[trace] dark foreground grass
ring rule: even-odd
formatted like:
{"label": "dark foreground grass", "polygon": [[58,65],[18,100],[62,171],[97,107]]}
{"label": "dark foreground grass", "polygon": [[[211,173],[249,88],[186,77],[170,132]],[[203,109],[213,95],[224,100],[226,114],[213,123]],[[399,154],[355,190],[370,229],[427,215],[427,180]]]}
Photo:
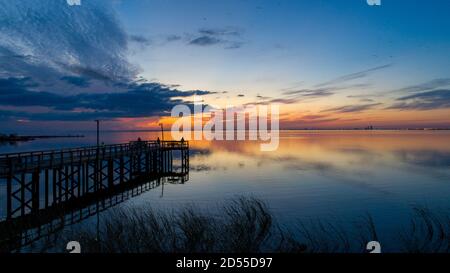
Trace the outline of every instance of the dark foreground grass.
{"label": "dark foreground grass", "polygon": [[[200,210],[192,206],[176,211],[169,212],[157,211],[147,206],[117,210],[107,217],[102,217],[98,239],[95,228],[89,227],[62,234],[54,242],[65,243],[74,240],[81,242],[83,253],[217,253],[358,253],[367,252],[365,248],[368,241],[379,240],[375,223],[370,215],[363,216],[355,222],[350,230],[343,227],[348,225],[318,221],[299,222],[294,228],[288,229],[277,223],[264,202],[254,198],[241,197],[232,200],[221,208],[220,216]],[[408,226],[394,234],[393,252],[421,253],[450,252],[450,218],[446,216],[439,216],[424,208],[416,208]],[[65,248],[65,244],[42,251],[59,251]]]}

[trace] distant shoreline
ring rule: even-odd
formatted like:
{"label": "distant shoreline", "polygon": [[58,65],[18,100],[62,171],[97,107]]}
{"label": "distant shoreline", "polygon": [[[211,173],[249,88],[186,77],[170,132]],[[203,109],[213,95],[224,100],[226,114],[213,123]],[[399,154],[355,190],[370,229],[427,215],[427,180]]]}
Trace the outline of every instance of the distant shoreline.
{"label": "distant shoreline", "polygon": [[[404,128],[406,129],[398,128],[376,128],[372,129],[360,128],[300,128],[298,129],[278,129],[281,131],[450,131],[450,128]],[[134,132],[157,132],[161,133],[161,130],[151,129],[139,129],[137,130],[103,130],[102,133],[113,133]],[[165,131],[166,134],[171,131]],[[191,130],[191,132],[195,132],[195,130]],[[237,129],[233,131],[238,131]],[[89,132],[94,132],[93,130]]]}
{"label": "distant shoreline", "polygon": [[83,135],[0,135],[0,142],[19,142],[32,141],[38,139],[59,138],[81,138],[86,137]]}

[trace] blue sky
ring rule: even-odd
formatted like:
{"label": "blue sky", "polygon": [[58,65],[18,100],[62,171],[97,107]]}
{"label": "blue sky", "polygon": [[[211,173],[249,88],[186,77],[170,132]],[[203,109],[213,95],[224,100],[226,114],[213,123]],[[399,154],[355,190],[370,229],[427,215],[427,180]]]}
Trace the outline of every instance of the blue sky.
{"label": "blue sky", "polygon": [[[450,21],[447,16],[450,9],[450,1],[383,1],[380,7],[369,7],[364,0],[293,1],[145,1],[121,1],[118,10],[128,32],[156,40],[153,49],[137,53],[135,59],[145,70],[144,75],[196,88],[202,84],[209,88],[221,89],[232,88],[238,90],[241,86],[231,83],[238,81],[256,90],[263,88],[258,82],[261,78],[270,81],[270,85],[286,88],[299,82],[319,83],[326,79],[384,64],[392,63],[399,74],[385,73],[386,85],[403,85],[412,73],[417,81],[426,80],[431,77],[445,77],[450,61],[442,57],[450,54]],[[239,31],[239,37],[225,37],[241,43],[239,48],[232,50],[221,44],[198,48],[188,45],[184,39],[173,45],[165,44],[158,46],[158,36],[176,35],[181,37],[201,36],[197,31],[204,28],[217,29],[231,28]],[[205,79],[204,73],[214,79]],[[426,71],[421,67],[428,64]]]}
{"label": "blue sky", "polygon": [[194,94],[203,96],[207,104],[217,105],[280,102],[286,128],[310,127],[325,128],[365,126],[369,123],[382,127],[450,127],[450,71],[450,1],[382,0],[382,6],[369,6],[365,0],[240,0],[213,1],[201,0],[83,0],[81,6],[68,6],[65,0],[0,0],[0,115],[0,125],[10,131],[38,130],[44,125],[55,130],[68,122],[87,127],[92,118],[108,119],[111,129],[139,129],[156,126],[174,104],[191,100]]}

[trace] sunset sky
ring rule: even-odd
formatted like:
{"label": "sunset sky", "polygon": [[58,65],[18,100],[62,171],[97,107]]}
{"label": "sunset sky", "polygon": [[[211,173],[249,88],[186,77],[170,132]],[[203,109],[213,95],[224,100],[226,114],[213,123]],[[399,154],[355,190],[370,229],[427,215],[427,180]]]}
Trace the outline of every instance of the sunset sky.
{"label": "sunset sky", "polygon": [[382,6],[368,6],[365,0],[245,0],[210,1],[202,0],[81,0],[82,6],[69,6],[65,0],[0,0],[0,132],[39,133],[90,130],[94,129],[93,119],[102,119],[106,129],[156,129],[161,119],[166,120],[173,106],[185,102],[189,104],[195,95],[202,96],[205,104],[219,106],[279,103],[281,112],[281,128],[347,128],[373,126],[383,128],[430,127],[450,128],[450,0],[382,0]]}

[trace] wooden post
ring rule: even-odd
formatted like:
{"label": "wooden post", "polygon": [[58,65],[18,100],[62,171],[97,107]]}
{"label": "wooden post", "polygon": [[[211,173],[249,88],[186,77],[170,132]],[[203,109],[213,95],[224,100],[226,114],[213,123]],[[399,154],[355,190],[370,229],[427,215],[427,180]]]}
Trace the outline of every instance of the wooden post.
{"label": "wooden post", "polygon": [[32,198],[32,212],[35,213],[39,210],[40,204],[39,204],[40,199],[39,192],[40,184],[39,186],[40,178],[40,171],[41,170],[37,169],[33,171],[32,176]]}
{"label": "wooden post", "polygon": [[123,153],[120,157],[119,169],[120,175],[120,184],[124,183],[124,167],[125,169],[124,162],[124,158]]}
{"label": "wooden post", "polygon": [[53,197],[52,204],[55,205],[57,200],[57,169],[53,169],[52,178],[52,191]]}
{"label": "wooden post", "polygon": [[65,166],[64,171],[64,176],[65,184],[64,182],[65,187],[65,191],[64,193],[65,197],[65,201],[67,201],[69,198],[69,173],[68,175],[69,167],[67,166]]}
{"label": "wooden post", "polygon": [[150,155],[148,150],[146,150],[145,153],[145,170],[146,174],[149,174],[150,172]]}
{"label": "wooden post", "polygon": [[58,170],[58,177],[57,181],[58,195],[59,202],[62,202],[62,168],[61,166]]}
{"label": "wooden post", "polygon": [[133,172],[134,170],[133,166],[134,162],[133,163],[134,159],[134,155],[132,154],[130,154],[129,159],[129,181],[132,181],[133,179]]}
{"label": "wooden post", "polygon": [[77,167],[77,181],[76,179],[77,187],[77,197],[79,198],[81,195],[81,187],[83,178],[82,173],[82,165],[80,162],[79,165]]}
{"label": "wooden post", "polygon": [[111,189],[114,187],[114,163],[113,159],[109,159],[108,162],[108,188]]}
{"label": "wooden post", "polygon": [[12,217],[12,190],[13,172],[13,167],[12,160],[10,157],[8,160],[8,168],[9,170],[7,180],[7,219],[11,219]]}
{"label": "wooden post", "polygon": [[21,192],[20,200],[21,212],[21,216],[25,215],[25,180],[26,178],[25,173],[23,173],[21,174],[20,185],[20,194]]}
{"label": "wooden post", "polygon": [[49,170],[47,167],[45,170],[45,178],[44,176],[45,182],[45,208],[48,208],[49,202]]}
{"label": "wooden post", "polygon": [[81,163],[81,180],[80,182],[81,192],[79,197],[83,195],[84,196],[86,192],[86,167],[87,163]]}

